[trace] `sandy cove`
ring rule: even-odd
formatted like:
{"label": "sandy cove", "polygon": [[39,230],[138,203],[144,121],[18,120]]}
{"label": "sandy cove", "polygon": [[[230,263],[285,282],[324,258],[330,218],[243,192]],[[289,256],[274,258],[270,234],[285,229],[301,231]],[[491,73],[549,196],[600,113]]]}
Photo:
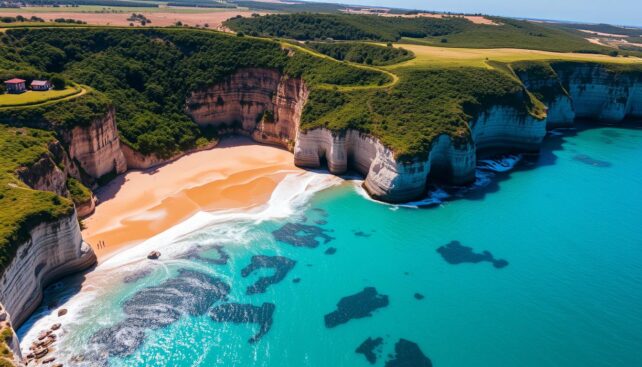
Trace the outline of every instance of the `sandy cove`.
{"label": "sandy cove", "polygon": [[[277,185],[286,175],[304,171],[294,166],[291,152],[274,147],[256,144],[245,138],[226,138],[214,149],[193,153],[168,164],[142,171],[129,171],[96,192],[99,202],[93,215],[83,220],[85,228],[82,232],[84,240],[92,245],[100,261],[127,247],[135,245],[183,221],[199,211],[208,211],[250,208],[266,203]],[[99,242],[105,242],[99,247]]]}

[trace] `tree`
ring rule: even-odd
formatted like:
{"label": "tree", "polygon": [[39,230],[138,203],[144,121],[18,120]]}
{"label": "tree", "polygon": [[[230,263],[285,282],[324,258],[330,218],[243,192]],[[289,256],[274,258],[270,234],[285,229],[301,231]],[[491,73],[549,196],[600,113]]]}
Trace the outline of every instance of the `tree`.
{"label": "tree", "polygon": [[65,89],[66,85],[66,83],[65,79],[57,75],[56,75],[51,78],[51,83],[52,83],[55,90],[61,90]]}

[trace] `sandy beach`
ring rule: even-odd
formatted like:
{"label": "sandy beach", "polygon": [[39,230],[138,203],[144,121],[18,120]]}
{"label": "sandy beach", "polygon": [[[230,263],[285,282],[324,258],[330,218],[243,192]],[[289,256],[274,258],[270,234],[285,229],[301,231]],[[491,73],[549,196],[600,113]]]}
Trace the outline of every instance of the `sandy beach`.
{"label": "sandy beach", "polygon": [[[193,153],[168,164],[143,171],[131,171],[119,177],[97,191],[98,204],[94,214],[84,220],[83,238],[92,245],[100,262],[123,248],[135,245],[183,221],[198,211],[209,211],[255,207],[267,202],[278,183],[288,174],[304,171],[294,166],[291,153],[278,148],[256,144],[245,138],[229,138],[224,140],[214,149]],[[102,241],[105,245],[97,246]]]}

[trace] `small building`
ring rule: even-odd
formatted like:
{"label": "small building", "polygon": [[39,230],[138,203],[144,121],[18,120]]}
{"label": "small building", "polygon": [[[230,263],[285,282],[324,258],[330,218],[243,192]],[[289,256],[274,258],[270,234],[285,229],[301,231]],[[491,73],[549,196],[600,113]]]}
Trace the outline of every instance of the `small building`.
{"label": "small building", "polygon": [[31,89],[35,91],[46,91],[50,89],[51,89],[51,85],[50,81],[46,80],[33,80],[30,85]]}
{"label": "small building", "polygon": [[25,80],[17,78],[13,78],[4,82],[8,93],[21,93],[25,91],[26,91]]}

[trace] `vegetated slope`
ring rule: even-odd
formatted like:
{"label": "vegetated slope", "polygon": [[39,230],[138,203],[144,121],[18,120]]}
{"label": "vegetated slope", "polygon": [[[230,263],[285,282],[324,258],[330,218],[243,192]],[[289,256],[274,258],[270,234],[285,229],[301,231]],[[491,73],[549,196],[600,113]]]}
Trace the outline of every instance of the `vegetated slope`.
{"label": "vegetated slope", "polygon": [[18,245],[27,238],[29,230],[40,223],[54,220],[62,216],[71,214],[74,209],[70,200],[60,197],[53,193],[31,189],[18,178],[15,173],[18,168],[30,166],[49,153],[48,145],[56,140],[52,133],[40,130],[8,127],[0,124],[0,179],[0,274],[15,254]]}
{"label": "vegetated slope", "polygon": [[490,105],[509,105],[526,114],[542,115],[535,103],[531,100],[517,80],[499,71],[470,67],[468,68],[436,69],[431,70],[407,69],[399,71],[400,82],[392,89],[365,92],[341,93],[329,90],[312,92],[303,113],[302,130],[324,127],[336,131],[355,129],[372,134],[377,137],[387,146],[393,149],[400,159],[422,157],[428,153],[434,139],[441,134],[449,134],[458,144],[469,143],[471,138],[468,122]]}
{"label": "vegetated slope", "polygon": [[167,157],[205,142],[204,133],[184,112],[186,98],[191,91],[209,86],[241,68],[256,67],[276,69],[290,76],[304,78],[309,85],[322,84],[351,85],[378,85],[388,82],[389,76],[376,71],[354,68],[342,63],[316,57],[304,52],[295,52],[291,55],[276,42],[224,35],[211,32],[187,30],[155,30],[87,29],[17,29],[7,31],[1,40],[6,45],[4,57],[26,65],[32,69],[60,73],[72,80],[88,85],[105,94],[116,107],[119,130],[125,142],[145,154],[154,153],[162,157]]}
{"label": "vegetated slope", "polygon": [[324,14],[298,13],[296,14],[278,14],[247,18],[238,17],[228,20],[224,24],[234,30],[254,35],[283,37],[301,40],[333,39],[338,40],[363,40],[394,41],[404,37],[422,37],[446,35],[462,29],[472,23],[462,18],[451,18],[445,19],[421,17],[414,18],[386,17],[367,15]]}
{"label": "vegetated slope", "polygon": [[339,14],[309,14],[283,14],[246,18],[233,18],[225,22],[225,25],[236,31],[241,31],[249,34],[273,37],[282,37],[300,40],[321,40],[325,39],[350,40],[398,41],[403,38],[411,41],[451,47],[497,48],[501,47],[526,48],[550,51],[607,53],[613,49],[590,43],[581,36],[573,32],[543,24],[504,18],[491,18],[497,25],[475,24],[461,17],[432,18],[426,17],[393,17]]}
{"label": "vegetated slope", "polygon": [[389,65],[399,63],[413,58],[413,53],[403,48],[394,48],[390,45],[386,47],[371,44],[355,42],[309,42],[305,44],[312,49],[325,55],[329,56],[338,60],[370,65],[381,66]]}

